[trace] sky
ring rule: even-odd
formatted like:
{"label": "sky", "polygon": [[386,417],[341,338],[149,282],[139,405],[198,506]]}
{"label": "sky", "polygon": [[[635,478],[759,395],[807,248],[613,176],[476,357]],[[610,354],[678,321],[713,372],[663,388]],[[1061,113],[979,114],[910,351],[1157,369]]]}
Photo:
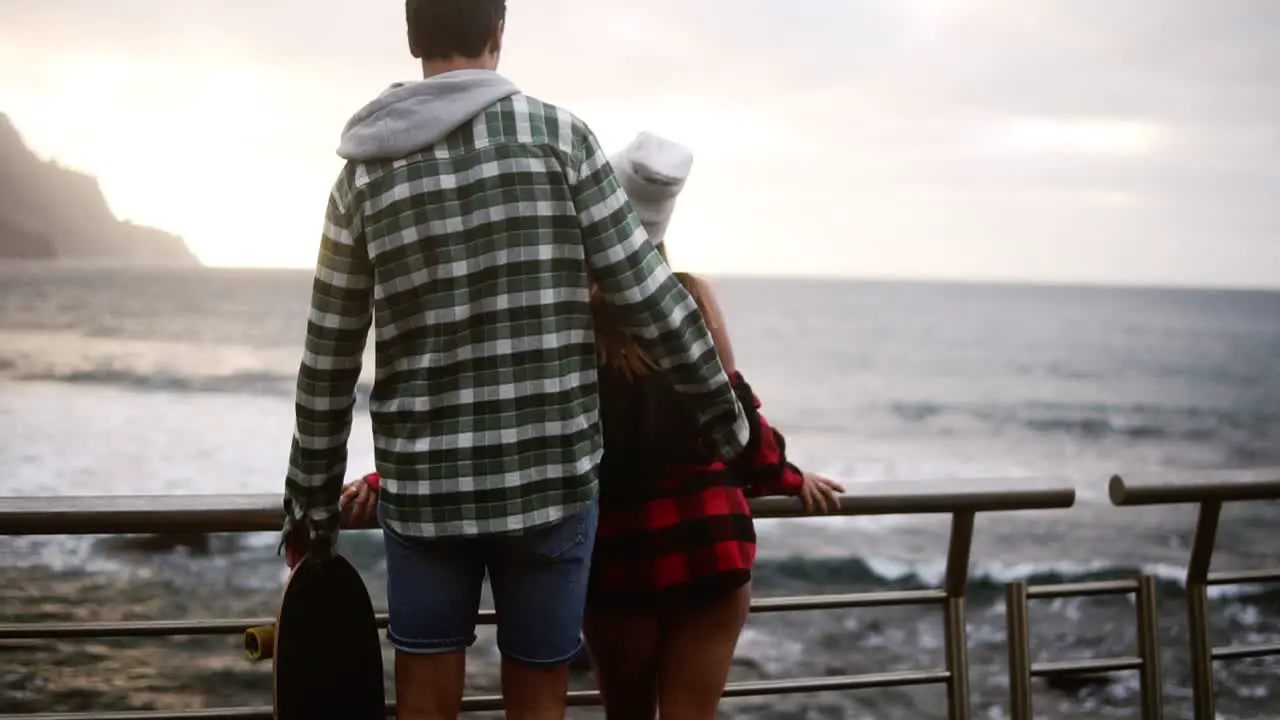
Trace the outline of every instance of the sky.
{"label": "sky", "polygon": [[[591,125],[608,151],[619,148],[641,130],[655,131],[692,148],[696,162],[666,240],[674,265],[711,274],[766,274],[1145,284],[1280,287],[1280,70],[1280,2],[1270,0],[510,0],[501,70],[528,94],[567,107]],[[97,175],[118,216],[178,232],[207,265],[309,267],[315,260],[324,203],[341,164],[334,151],[345,119],[389,83],[421,75],[406,48],[401,0],[111,0],[0,0],[0,103],[39,154]]]}

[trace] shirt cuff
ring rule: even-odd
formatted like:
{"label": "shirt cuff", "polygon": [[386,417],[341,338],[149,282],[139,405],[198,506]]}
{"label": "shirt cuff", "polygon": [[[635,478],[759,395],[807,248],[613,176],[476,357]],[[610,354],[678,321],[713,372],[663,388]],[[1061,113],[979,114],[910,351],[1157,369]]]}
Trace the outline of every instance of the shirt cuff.
{"label": "shirt cuff", "polygon": [[730,461],[742,454],[750,439],[750,426],[741,406],[735,401],[734,406],[735,416],[731,424],[717,424],[709,434],[710,438],[724,461]]}
{"label": "shirt cuff", "polygon": [[338,505],[334,504],[306,509],[292,497],[286,496],[284,503],[285,516],[277,550],[278,555],[283,549],[285,541],[293,531],[307,530],[312,548],[325,543],[330,547],[335,545],[341,517]]}

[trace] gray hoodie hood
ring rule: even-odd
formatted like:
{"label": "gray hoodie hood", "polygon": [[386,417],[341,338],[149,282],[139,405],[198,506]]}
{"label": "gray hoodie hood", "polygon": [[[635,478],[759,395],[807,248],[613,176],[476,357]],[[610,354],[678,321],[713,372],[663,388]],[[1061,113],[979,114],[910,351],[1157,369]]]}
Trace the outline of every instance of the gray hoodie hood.
{"label": "gray hoodie hood", "polygon": [[345,160],[358,161],[394,160],[432,146],[497,102],[519,92],[514,84],[495,72],[482,70],[459,70],[438,75],[421,81],[395,83],[356,113],[345,125],[337,153]]}

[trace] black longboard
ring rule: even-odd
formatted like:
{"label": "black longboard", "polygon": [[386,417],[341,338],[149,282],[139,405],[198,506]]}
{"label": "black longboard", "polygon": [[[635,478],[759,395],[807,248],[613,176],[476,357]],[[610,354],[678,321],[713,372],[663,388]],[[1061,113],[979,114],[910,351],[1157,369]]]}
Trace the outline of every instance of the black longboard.
{"label": "black longboard", "polygon": [[386,716],[381,642],[372,603],[360,574],[345,558],[335,554],[319,559],[305,559],[297,565],[286,584],[274,627],[252,629],[245,634],[246,649],[251,659],[265,659],[268,644],[273,662],[273,708],[275,720],[318,720],[324,718],[351,720],[380,720]]}

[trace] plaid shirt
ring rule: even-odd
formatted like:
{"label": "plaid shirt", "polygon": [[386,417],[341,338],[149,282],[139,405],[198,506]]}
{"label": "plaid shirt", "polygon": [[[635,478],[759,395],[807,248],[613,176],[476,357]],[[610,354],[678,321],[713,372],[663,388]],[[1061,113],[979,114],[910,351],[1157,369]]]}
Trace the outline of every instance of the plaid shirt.
{"label": "plaid shirt", "polygon": [[[752,435],[745,451],[731,466],[717,460],[701,464],[667,464],[651,475],[639,477],[604,477],[599,520],[590,573],[589,601],[591,605],[650,609],[665,604],[705,600],[750,581],[756,552],[756,534],[747,498],[768,495],[800,495],[804,485],[803,473],[787,460],[785,439],[759,412],[760,402],[739,372],[733,378],[739,398],[746,409]],[[645,463],[626,457],[619,465],[630,471],[642,469]]]}
{"label": "plaid shirt", "polygon": [[584,507],[595,498],[602,443],[598,425],[597,372],[588,278],[627,320],[628,329],[694,409],[713,446],[727,459],[740,453],[748,438],[747,424],[695,302],[650,243],[593,134],[585,124],[562,109],[519,94],[498,102],[436,145],[391,162],[349,162],[332,188],[324,224],[296,396],[296,424],[285,491],[286,535],[301,520],[314,538],[335,536],[355,395],[367,334],[374,327],[376,371],[370,402],[383,519],[393,531],[421,538],[516,532],[558,520]]}

